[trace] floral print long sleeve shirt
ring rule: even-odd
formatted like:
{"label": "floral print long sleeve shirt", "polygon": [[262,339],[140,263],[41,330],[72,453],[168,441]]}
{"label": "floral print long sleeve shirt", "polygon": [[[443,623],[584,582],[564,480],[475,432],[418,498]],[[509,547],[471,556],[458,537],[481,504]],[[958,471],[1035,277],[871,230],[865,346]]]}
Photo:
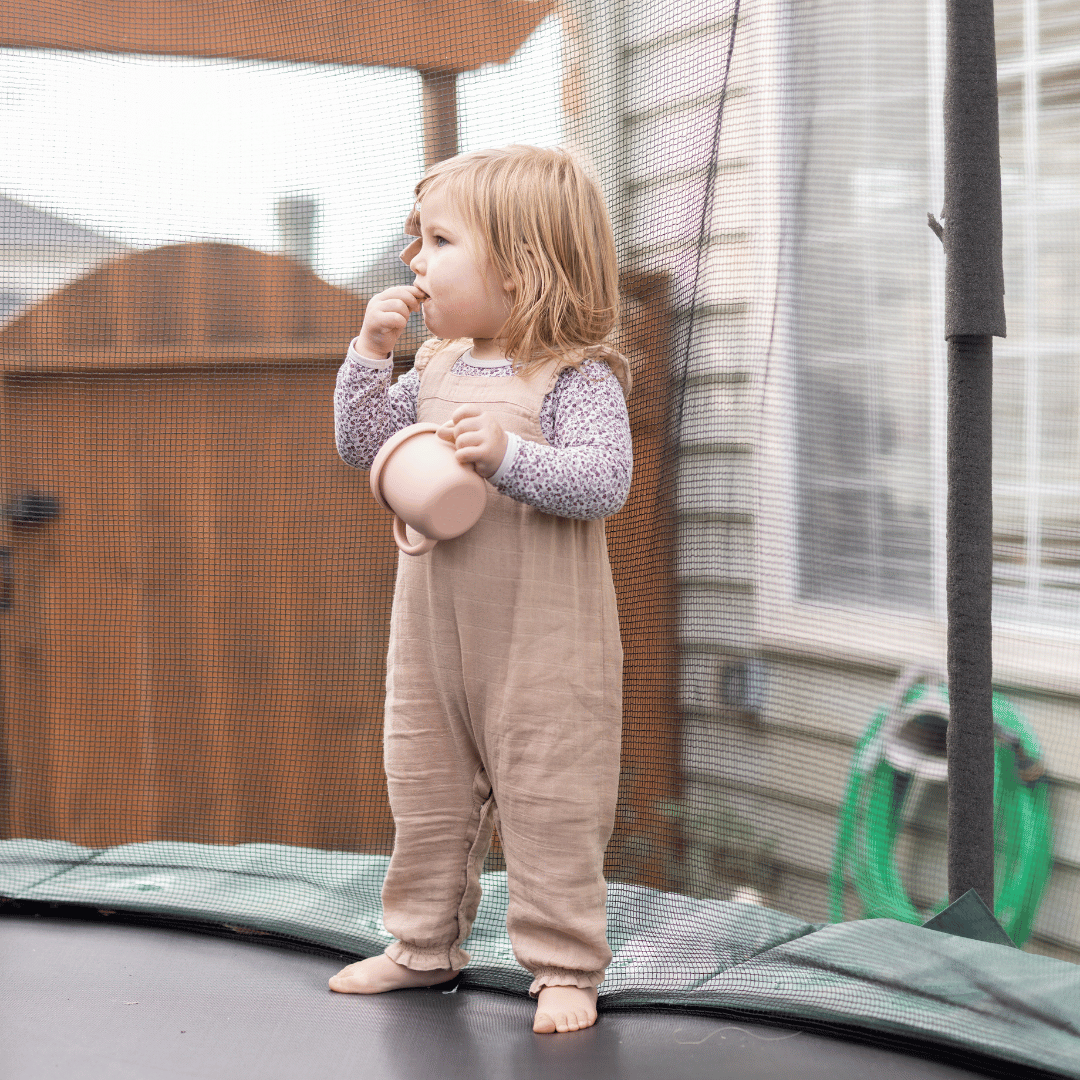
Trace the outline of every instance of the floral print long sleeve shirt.
{"label": "floral print long sleeve shirt", "polygon": [[[608,365],[601,360],[587,360],[578,368],[565,368],[543,401],[539,421],[548,446],[511,435],[504,461],[489,481],[502,493],[552,515],[582,519],[604,518],[620,510],[628,494],[632,476],[632,447],[628,414],[621,386]],[[368,469],[382,444],[395,432],[415,422],[420,376],[413,368],[391,385],[392,359],[373,360],[362,357],[352,345],[338,375],[334,399],[337,448],[342,460],[357,469]],[[509,361],[497,366],[479,365],[467,351],[453,366],[454,375],[514,377]]]}

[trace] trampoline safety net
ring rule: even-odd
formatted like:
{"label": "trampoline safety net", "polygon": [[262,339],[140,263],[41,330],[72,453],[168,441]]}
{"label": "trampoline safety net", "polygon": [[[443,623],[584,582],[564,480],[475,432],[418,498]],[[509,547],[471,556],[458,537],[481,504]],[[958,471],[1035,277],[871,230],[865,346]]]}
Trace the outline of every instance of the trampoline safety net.
{"label": "trampoline safety net", "polygon": [[[604,522],[623,642],[621,778],[605,869],[611,952],[600,1006],[676,1006],[806,1018],[970,1049],[1080,1077],[1080,305],[1080,11],[1067,0],[995,3],[1008,338],[994,340],[993,523],[996,921],[1012,943],[925,928],[946,906],[945,255],[925,216],[942,212],[946,0],[500,0],[221,2],[2,1],[0,9],[0,598],[0,912],[44,901],[234,926],[372,956],[390,944],[379,893],[396,837],[383,764],[384,693],[398,550],[366,470],[349,466],[335,448],[334,384],[372,296],[415,280],[400,258],[416,183],[436,163],[464,152],[520,144],[569,149],[603,189],[614,233],[621,296],[612,343],[629,362],[633,479],[625,504]],[[512,883],[498,830],[485,864],[464,985],[528,989],[505,926]],[[430,332],[414,312],[393,351],[393,380],[405,379]]]}

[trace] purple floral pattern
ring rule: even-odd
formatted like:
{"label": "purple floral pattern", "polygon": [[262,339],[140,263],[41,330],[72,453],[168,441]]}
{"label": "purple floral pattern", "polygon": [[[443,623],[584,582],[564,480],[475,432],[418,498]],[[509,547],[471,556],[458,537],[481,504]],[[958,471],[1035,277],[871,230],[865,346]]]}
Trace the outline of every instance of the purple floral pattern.
{"label": "purple floral pattern", "polygon": [[[601,360],[585,360],[579,369],[565,368],[542,403],[539,421],[548,446],[522,439],[513,463],[496,485],[502,493],[552,515],[581,519],[605,518],[620,509],[628,494],[632,476],[632,447],[628,414],[622,390],[610,367]],[[368,367],[352,349],[339,372],[334,398],[337,447],[342,460],[355,468],[368,470],[380,446],[397,431],[415,422],[420,376],[413,368],[390,385],[392,367]],[[472,366],[462,357],[452,369],[455,376],[513,376],[510,364],[497,368]]]}

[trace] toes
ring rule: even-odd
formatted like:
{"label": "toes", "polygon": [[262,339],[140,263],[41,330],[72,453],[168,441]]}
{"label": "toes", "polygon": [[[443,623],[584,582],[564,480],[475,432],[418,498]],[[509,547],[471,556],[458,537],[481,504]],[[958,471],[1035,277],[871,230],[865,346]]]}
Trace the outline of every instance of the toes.
{"label": "toes", "polygon": [[359,967],[359,963],[354,963],[347,966],[330,978],[328,984],[331,990],[342,993],[354,992],[351,985],[353,972]]}
{"label": "toes", "polygon": [[537,1013],[533,1027],[533,1031],[539,1033],[552,1033],[558,1030],[554,1021],[547,1013]]}
{"label": "toes", "polygon": [[568,1014],[567,1019],[569,1030],[583,1030],[591,1026],[595,1023],[596,1015],[590,1012],[582,1010],[572,1014]]}
{"label": "toes", "polygon": [[597,1015],[595,1009],[590,1007],[590,1003],[571,1000],[558,1000],[561,998],[572,998],[581,996],[549,993],[546,1009],[537,1012],[533,1027],[534,1032],[549,1033],[556,1031],[560,1033],[575,1032],[589,1028],[596,1022]]}
{"label": "toes", "polygon": [[557,1030],[561,1032],[582,1030],[592,1025],[595,1020],[588,1013],[582,1012],[559,1014],[557,1018]]}
{"label": "toes", "polygon": [[340,993],[350,993],[355,994],[369,992],[369,988],[366,982],[362,977],[349,974],[349,968],[329,978],[328,985],[331,990]]}

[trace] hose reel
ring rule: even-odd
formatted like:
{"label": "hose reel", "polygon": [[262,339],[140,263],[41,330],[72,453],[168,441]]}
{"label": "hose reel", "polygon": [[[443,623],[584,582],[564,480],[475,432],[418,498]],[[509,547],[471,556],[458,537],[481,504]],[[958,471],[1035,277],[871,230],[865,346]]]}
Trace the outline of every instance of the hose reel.
{"label": "hose reel", "polygon": [[[947,782],[946,738],[949,719],[948,691],[944,674],[937,668],[924,666],[908,669],[897,680],[888,704],[873,718],[856,746],[841,812],[834,863],[830,881],[831,919],[842,921],[845,879],[850,879],[863,904],[865,918],[883,917],[921,924],[949,904],[946,896],[931,911],[921,912],[909,898],[895,861],[895,845],[905,823],[904,812],[917,781],[939,785]],[[993,694],[995,741],[995,915],[1017,946],[1028,940],[1052,864],[1049,795],[1039,745],[1027,722],[1005,697]]]}

